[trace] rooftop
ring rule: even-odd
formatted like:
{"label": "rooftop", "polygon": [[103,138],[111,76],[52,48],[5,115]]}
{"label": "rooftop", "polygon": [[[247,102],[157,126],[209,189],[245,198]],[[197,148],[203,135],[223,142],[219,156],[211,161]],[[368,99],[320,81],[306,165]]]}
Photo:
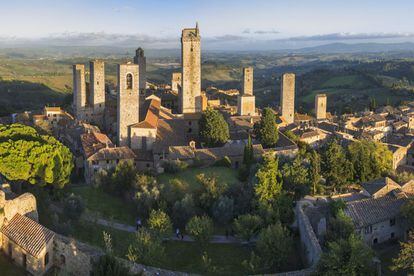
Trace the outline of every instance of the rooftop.
{"label": "rooftop", "polygon": [[10,221],[8,224],[3,225],[0,232],[26,251],[33,256],[37,257],[41,252],[53,238],[55,235],[55,233],[43,226],[39,224],[35,221],[25,216],[23,216],[17,213]]}
{"label": "rooftop", "polygon": [[106,160],[133,159],[136,157],[133,151],[128,147],[117,147],[115,148],[103,148],[101,149],[90,157],[90,160],[94,160],[97,161],[102,160]]}

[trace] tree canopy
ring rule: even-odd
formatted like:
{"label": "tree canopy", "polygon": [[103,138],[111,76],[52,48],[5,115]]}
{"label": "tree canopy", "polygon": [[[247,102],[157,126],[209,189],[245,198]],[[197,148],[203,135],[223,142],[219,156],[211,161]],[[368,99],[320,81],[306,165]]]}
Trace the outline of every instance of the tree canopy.
{"label": "tree canopy", "polygon": [[209,108],[203,112],[199,122],[199,132],[200,138],[207,146],[212,147],[218,146],[226,143],[230,136],[229,133],[229,128],[227,123],[222,115],[219,111]]}
{"label": "tree canopy", "polygon": [[265,108],[262,113],[261,120],[257,123],[255,124],[254,129],[255,133],[257,137],[265,148],[270,148],[276,146],[276,144],[278,140],[278,131],[276,123],[276,116],[272,110],[271,108]]}
{"label": "tree canopy", "polygon": [[69,149],[53,137],[46,135],[40,135],[34,128],[19,124],[14,124],[10,125],[0,125],[0,158],[3,162],[0,162],[0,173],[6,177],[9,181],[25,181],[31,184],[41,186],[52,185],[55,187],[62,188],[69,182],[71,173],[73,168],[73,157]]}

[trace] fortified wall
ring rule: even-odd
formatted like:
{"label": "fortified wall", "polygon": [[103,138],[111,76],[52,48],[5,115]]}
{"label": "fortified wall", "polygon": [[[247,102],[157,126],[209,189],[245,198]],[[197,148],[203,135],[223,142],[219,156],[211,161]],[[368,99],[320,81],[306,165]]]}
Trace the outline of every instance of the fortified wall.
{"label": "fortified wall", "polygon": [[2,190],[0,190],[0,229],[3,224],[5,219],[9,221],[13,218],[15,214],[19,213],[19,214],[27,216],[36,221],[38,221],[38,214],[37,209],[36,200],[35,196],[29,193],[23,194],[13,199],[7,200],[6,193]]}

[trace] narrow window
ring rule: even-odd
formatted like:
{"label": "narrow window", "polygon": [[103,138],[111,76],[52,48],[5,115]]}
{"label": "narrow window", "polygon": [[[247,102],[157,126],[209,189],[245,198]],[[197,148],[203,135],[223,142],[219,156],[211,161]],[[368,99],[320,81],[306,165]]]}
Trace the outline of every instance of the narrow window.
{"label": "narrow window", "polygon": [[132,74],[128,73],[126,77],[126,81],[127,89],[132,89],[133,87],[133,79]]}
{"label": "narrow window", "polygon": [[49,262],[49,253],[47,252],[44,257],[44,266],[47,266]]}
{"label": "narrow window", "polygon": [[397,219],[393,218],[391,219],[390,220],[390,226],[394,226],[396,222],[396,220]]}

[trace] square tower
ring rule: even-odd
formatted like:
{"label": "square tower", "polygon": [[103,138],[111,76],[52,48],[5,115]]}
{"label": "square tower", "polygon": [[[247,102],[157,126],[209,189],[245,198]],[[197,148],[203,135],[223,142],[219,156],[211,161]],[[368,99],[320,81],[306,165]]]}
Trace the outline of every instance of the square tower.
{"label": "square tower", "polygon": [[86,91],[85,72],[85,68],[84,64],[77,64],[73,65],[73,99],[74,111],[75,115],[78,120],[82,120],[83,118],[83,112],[86,107]]}
{"label": "square tower", "polygon": [[181,72],[173,72],[172,75],[171,87],[172,91],[178,93],[181,88],[182,75]]}
{"label": "square tower", "polygon": [[253,95],[253,67],[246,67],[244,68],[243,69],[243,86],[242,91],[243,95]]}
{"label": "square tower", "polygon": [[138,65],[129,63],[127,64],[119,64],[117,69],[118,73],[117,79],[118,83],[117,100],[117,126],[118,146],[129,146],[130,142],[130,126],[139,122],[139,71]]}
{"label": "square tower", "polygon": [[238,114],[242,116],[248,115],[252,116],[255,115],[255,97],[253,94],[253,68],[251,67],[247,67],[243,68],[243,83],[241,96],[240,94],[237,99]]}
{"label": "square tower", "polygon": [[140,47],[136,50],[136,53],[134,59],[134,64],[137,64],[139,67],[139,91],[141,95],[145,95],[146,83],[146,58],[144,54],[144,50]]}
{"label": "square tower", "polygon": [[105,107],[105,68],[103,60],[94,60],[90,62],[90,89],[91,93],[90,96],[91,98],[89,102],[91,103],[94,117],[99,118],[104,113]]}
{"label": "square tower", "polygon": [[282,75],[281,88],[281,95],[280,99],[281,115],[285,120],[287,124],[290,124],[294,122],[294,116],[295,88],[295,74],[291,73],[286,73]]}
{"label": "square tower", "polygon": [[181,113],[192,113],[201,112],[202,107],[201,106],[201,51],[200,47],[201,41],[198,25],[196,25],[196,28],[183,29],[181,40],[181,48],[182,52],[181,55],[182,79],[181,92],[179,96],[179,108]]}
{"label": "square tower", "polygon": [[317,94],[315,97],[315,115],[317,120],[325,120],[326,118],[327,99],[327,98],[326,94]]}

